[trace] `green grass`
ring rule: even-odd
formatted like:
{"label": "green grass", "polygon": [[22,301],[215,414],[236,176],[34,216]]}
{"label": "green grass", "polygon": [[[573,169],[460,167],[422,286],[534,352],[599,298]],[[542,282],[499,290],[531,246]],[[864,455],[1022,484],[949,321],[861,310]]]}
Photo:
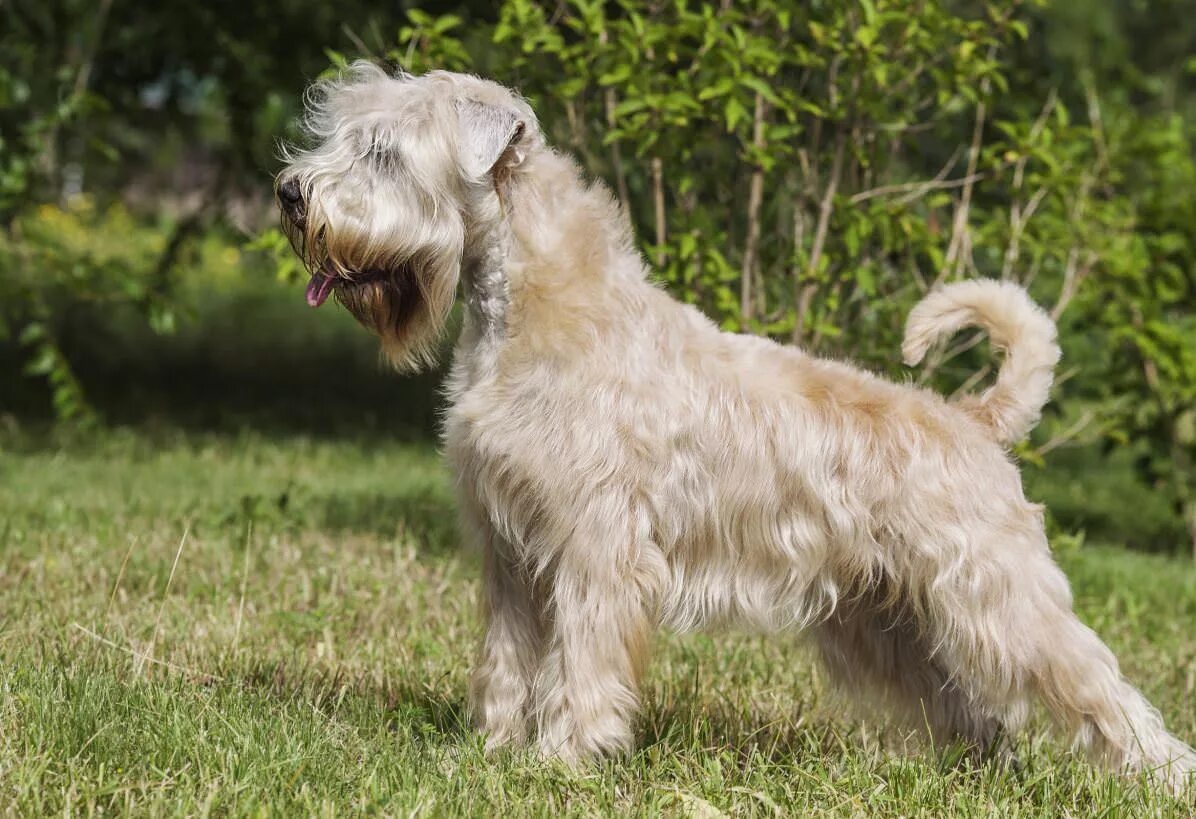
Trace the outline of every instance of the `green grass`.
{"label": "green grass", "polygon": [[[636,754],[573,773],[521,751],[487,758],[463,723],[466,677],[478,630],[476,560],[458,549],[448,480],[432,447],[388,442],[161,433],[115,432],[84,442],[37,442],[10,436],[0,459],[0,810],[22,815],[59,813],[342,815],[346,813],[508,815],[610,814],[735,815],[1184,815],[1190,808],[1155,791],[1101,775],[1037,732],[1021,742],[1019,772],[991,763],[974,767],[954,753],[924,754],[876,724],[852,720],[835,704],[800,641],[786,637],[662,636],[648,680]],[[1063,555],[1084,617],[1108,640],[1178,734],[1196,740],[1196,570],[1178,561],[1088,548]]]}

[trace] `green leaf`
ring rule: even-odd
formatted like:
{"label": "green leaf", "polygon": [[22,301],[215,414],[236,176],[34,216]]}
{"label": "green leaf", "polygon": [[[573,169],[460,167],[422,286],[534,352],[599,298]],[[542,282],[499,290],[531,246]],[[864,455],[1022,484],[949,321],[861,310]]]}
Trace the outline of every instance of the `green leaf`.
{"label": "green leaf", "polygon": [[632,67],[630,64],[622,64],[598,77],[598,83],[603,86],[611,86],[621,84],[625,82],[631,77]]}
{"label": "green leaf", "polygon": [[758,94],[774,106],[780,106],[783,104],[770,83],[758,77],[749,75],[746,75],[740,78],[740,83]]}
{"label": "green leaf", "polygon": [[39,347],[35,354],[26,364],[24,369],[27,374],[44,376],[52,373],[55,369],[58,360],[53,347],[49,345],[44,345]]}
{"label": "green leaf", "polygon": [[738,123],[747,120],[749,116],[747,110],[736,97],[729,97],[724,106],[724,117],[727,132],[733,132]]}
{"label": "green leaf", "polygon": [[30,346],[45,339],[47,336],[46,326],[41,322],[35,321],[26,325],[22,330],[18,338],[18,342],[23,346]]}

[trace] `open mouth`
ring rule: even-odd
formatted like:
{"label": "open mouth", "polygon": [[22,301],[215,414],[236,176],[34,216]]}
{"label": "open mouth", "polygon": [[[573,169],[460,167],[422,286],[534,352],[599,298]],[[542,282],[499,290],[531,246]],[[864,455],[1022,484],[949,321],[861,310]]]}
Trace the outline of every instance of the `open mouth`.
{"label": "open mouth", "polygon": [[351,278],[326,273],[322,269],[313,273],[306,288],[305,295],[306,302],[310,307],[319,308],[338,287],[351,286],[377,281],[386,278],[386,272],[379,270],[368,270],[353,274]]}

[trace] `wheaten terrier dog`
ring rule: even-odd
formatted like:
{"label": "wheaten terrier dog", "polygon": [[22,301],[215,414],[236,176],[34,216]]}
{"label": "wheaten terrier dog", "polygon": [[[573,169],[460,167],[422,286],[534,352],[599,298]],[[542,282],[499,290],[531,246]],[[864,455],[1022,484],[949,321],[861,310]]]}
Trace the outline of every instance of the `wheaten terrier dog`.
{"label": "wheaten terrier dog", "polygon": [[980,325],[1006,355],[995,385],[981,396],[958,403],[760,338],[727,333],[650,282],[625,220],[604,186],[583,181],[573,161],[548,147],[527,102],[493,82],[452,73],[391,77],[372,65],[356,64],[339,79],[315,85],[308,98],[309,149],[290,151],[276,190],[289,234],[312,274],[306,300],[316,307],[333,293],[381,342],[395,364],[411,368],[431,360],[460,284],[466,308],[449,381],[444,440],[468,528],[484,552],[485,635],[472,685],[472,713],[490,746],[532,739],[544,754],[571,760],[631,746],[639,683],[657,625],[683,631],[730,623],[768,631],[808,629],[834,679],[848,689],[876,695],[943,738],[984,745],[1023,723],[1035,699],[1094,756],[1119,771],[1151,771],[1177,787],[1196,766],[1194,751],[1166,731],[1159,714],[1124,677],[1109,649],[1073,613],[1068,581],[1051,558],[1039,507],[1027,501],[1006,446],[1024,436],[1040,416],[1059,354],[1052,321],[1015,285],[986,280],[952,284],[929,295],[910,315],[903,353],[916,364],[933,341],[966,325]]}

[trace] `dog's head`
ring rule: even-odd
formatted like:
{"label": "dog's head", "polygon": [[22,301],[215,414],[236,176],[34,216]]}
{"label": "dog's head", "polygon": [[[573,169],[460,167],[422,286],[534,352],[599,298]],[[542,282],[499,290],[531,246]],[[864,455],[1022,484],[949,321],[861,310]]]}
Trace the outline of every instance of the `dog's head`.
{"label": "dog's head", "polygon": [[470,76],[445,72],[393,77],[370,63],[355,63],[339,78],[314,84],[306,96],[305,128],[311,146],[300,149],[283,148],[286,166],[277,178],[276,194],[285,230],[312,277],[307,287],[307,303],[318,307],[333,293],[363,325],[380,335],[385,353],[397,366],[416,367],[430,361],[454,299],[463,264],[468,264],[498,213],[495,177],[521,163],[525,151],[540,141],[533,112],[523,101],[499,85]]}

